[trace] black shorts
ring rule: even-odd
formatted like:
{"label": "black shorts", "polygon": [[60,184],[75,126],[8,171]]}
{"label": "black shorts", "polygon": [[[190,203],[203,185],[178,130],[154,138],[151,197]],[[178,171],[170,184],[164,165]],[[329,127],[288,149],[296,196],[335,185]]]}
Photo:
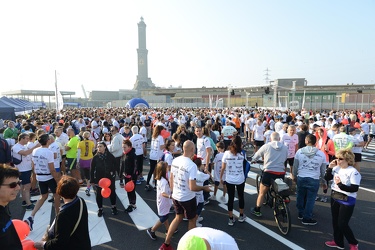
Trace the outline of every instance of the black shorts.
{"label": "black shorts", "polygon": [[365,142],[369,141],[368,140],[368,136],[370,135],[366,134],[363,136],[364,143]]}
{"label": "black shorts", "polygon": [[32,172],[30,169],[29,171],[21,172],[20,171],[20,175],[19,179],[22,181],[22,185],[25,185],[31,183],[31,176]]}
{"label": "black shorts", "polygon": [[67,163],[68,163],[66,167],[71,170],[76,169],[77,169],[77,159],[75,158],[67,158]]}
{"label": "black shorts", "polygon": [[[216,181],[214,182],[215,186],[219,186],[220,184],[220,182],[218,181]],[[227,185],[226,184],[226,181],[223,181],[223,186]]]}
{"label": "black shorts", "polygon": [[40,192],[42,195],[48,193],[48,190],[49,188],[54,195],[56,192],[57,184],[54,178],[53,178],[47,181],[39,181],[39,186]]}
{"label": "black shorts", "polygon": [[371,138],[375,138],[375,134],[369,134],[370,139]]}
{"label": "black shorts", "polygon": [[66,155],[62,155],[62,157],[61,155],[62,159],[66,159]]}
{"label": "black shorts", "polygon": [[181,202],[174,199],[173,198],[173,203],[175,208],[176,214],[184,214],[186,218],[190,220],[191,219],[195,218],[197,210],[196,196],[194,198],[188,201]]}
{"label": "black shorts", "polygon": [[288,164],[290,164],[288,165],[293,166],[294,162],[294,157],[292,158],[287,158],[287,159],[284,164],[286,169],[287,165]]}
{"label": "black shorts", "polygon": [[278,178],[282,178],[283,180],[285,176],[284,172],[283,174],[275,174],[267,172],[264,172],[263,175],[261,183],[265,186],[270,187],[273,180],[277,179]]}
{"label": "black shorts", "polygon": [[262,141],[254,140],[254,144],[259,147],[263,146],[264,145],[264,141]]}
{"label": "black shorts", "polygon": [[355,158],[354,156],[355,163],[356,162],[361,162],[362,156],[362,154],[360,153],[354,153]]}

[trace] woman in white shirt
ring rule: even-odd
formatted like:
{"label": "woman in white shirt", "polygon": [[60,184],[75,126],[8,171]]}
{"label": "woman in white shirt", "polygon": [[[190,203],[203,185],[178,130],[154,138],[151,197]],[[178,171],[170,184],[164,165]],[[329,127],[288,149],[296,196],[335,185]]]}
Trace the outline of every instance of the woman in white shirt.
{"label": "woman in white shirt", "polygon": [[[232,140],[228,149],[224,154],[222,161],[222,167],[221,171],[220,176],[221,183],[226,182],[226,184],[228,195],[228,210],[229,220],[228,225],[233,226],[236,219],[233,216],[233,208],[235,188],[237,189],[237,195],[238,193],[240,215],[238,219],[239,222],[244,222],[246,218],[244,214],[244,196],[245,178],[243,170],[243,165],[244,157],[241,153],[242,140],[241,140],[240,136],[235,136]],[[225,180],[223,180],[223,175],[225,171]]]}
{"label": "woman in white shirt", "polygon": [[[145,189],[147,191],[151,189],[149,184],[151,177],[154,172],[157,163],[161,158],[163,154],[164,146],[164,140],[162,136],[161,137],[161,133],[164,128],[162,125],[157,125],[154,129],[152,136],[149,159],[150,161],[150,169],[147,178]],[[154,186],[155,191],[156,190],[156,186]]]}

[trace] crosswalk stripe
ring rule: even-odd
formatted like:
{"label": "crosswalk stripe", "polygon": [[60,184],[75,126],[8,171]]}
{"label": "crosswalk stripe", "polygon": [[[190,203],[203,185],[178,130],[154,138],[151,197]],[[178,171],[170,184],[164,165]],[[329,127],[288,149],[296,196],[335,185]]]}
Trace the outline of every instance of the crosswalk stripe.
{"label": "crosswalk stripe", "polygon": [[[145,230],[153,226],[155,223],[159,218],[154,212],[147,204],[137,192],[136,193],[136,204],[137,208],[133,212],[129,213],[129,215],[133,221],[138,230]],[[125,188],[116,188],[116,192],[117,195],[119,199],[125,208],[129,205],[127,194],[127,192],[123,189]],[[119,181],[116,181],[116,187],[119,185]]]}

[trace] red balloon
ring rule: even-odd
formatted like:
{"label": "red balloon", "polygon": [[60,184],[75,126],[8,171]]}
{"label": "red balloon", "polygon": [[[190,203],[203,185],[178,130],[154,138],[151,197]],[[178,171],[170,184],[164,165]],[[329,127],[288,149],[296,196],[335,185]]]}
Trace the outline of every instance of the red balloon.
{"label": "red balloon", "polygon": [[107,188],[102,188],[101,192],[102,196],[102,197],[107,198],[109,197],[111,193],[111,189]]}
{"label": "red balloon", "polygon": [[354,128],[360,128],[361,126],[357,121],[354,125]]}
{"label": "red balloon", "polygon": [[126,183],[124,188],[126,188],[124,189],[128,192],[132,192],[134,190],[135,186],[133,181],[130,181]]}
{"label": "red balloon", "polygon": [[24,240],[20,243],[22,243],[23,250],[36,250],[36,248],[34,246],[34,241],[30,240]]}
{"label": "red balloon", "polygon": [[342,124],[347,125],[349,123],[347,119],[343,119],[341,122]]}
{"label": "red balloon", "polygon": [[29,235],[30,231],[29,225],[25,222],[21,220],[15,219],[13,219],[12,222],[14,226],[21,241],[23,240]]}
{"label": "red balloon", "polygon": [[167,131],[163,129],[160,134],[164,139],[168,138],[170,136],[170,132]]}
{"label": "red balloon", "polygon": [[111,180],[107,178],[104,178],[100,179],[98,185],[100,186],[98,187],[104,188],[108,188],[111,184]]}

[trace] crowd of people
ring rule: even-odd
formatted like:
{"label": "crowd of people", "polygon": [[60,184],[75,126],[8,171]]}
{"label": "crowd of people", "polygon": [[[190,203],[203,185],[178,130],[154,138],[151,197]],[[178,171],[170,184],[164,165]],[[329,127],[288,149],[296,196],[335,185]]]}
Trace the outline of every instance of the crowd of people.
{"label": "crowd of people", "polygon": [[[55,214],[61,214],[68,203],[74,202],[75,207],[85,207],[75,195],[67,195],[59,187],[60,183],[73,182],[86,187],[86,195],[90,197],[92,188],[95,192],[99,218],[103,215],[103,195],[99,182],[103,177],[111,180],[110,190],[111,214],[117,215],[115,185],[115,180],[119,178],[119,186],[124,187],[130,180],[139,185],[145,182],[145,191],[155,190],[159,219],[147,232],[151,239],[156,240],[155,231],[164,223],[167,233],[166,239],[160,249],[172,249],[169,241],[183,219],[189,220],[188,230],[202,226],[201,208],[212,200],[220,199],[228,205],[228,226],[234,226],[236,220],[242,222],[246,221],[244,194],[246,176],[243,163],[248,160],[242,148],[242,138],[253,144],[256,152],[252,160],[263,158],[264,164],[264,174],[256,204],[250,211],[255,216],[262,216],[260,209],[264,201],[264,195],[275,178],[284,178],[289,167],[290,178],[297,183],[297,201],[298,217],[304,225],[314,225],[318,222],[312,217],[315,200],[327,201],[327,196],[318,197],[319,187],[327,194],[328,185],[333,178],[331,200],[334,235],[334,240],[324,243],[328,246],[344,249],[344,235],[352,249],[358,249],[358,243],[348,224],[354,208],[356,197],[361,178],[360,173],[361,154],[375,136],[375,113],[350,111],[304,112],[237,109],[130,109],[120,108],[102,109],[84,108],[67,110],[57,113],[51,110],[39,110],[11,121],[0,120],[0,163],[14,166],[20,173],[19,177],[22,196],[22,206],[31,211],[31,215],[26,221],[32,230],[36,213],[47,199],[49,190],[54,194]],[[129,213],[137,209],[135,190],[128,192],[129,205],[125,210]],[[237,219],[233,214],[235,189],[238,197],[240,214]],[[143,177],[143,164],[148,158],[150,165],[146,180]],[[34,194],[40,192],[41,198],[37,201],[30,199],[30,192]],[[35,247],[48,246],[58,243],[37,242]],[[169,225],[168,216],[172,208],[176,215]],[[223,197],[216,198],[218,187],[223,187]],[[60,195],[66,200],[60,208]],[[3,180],[16,177],[6,175]],[[81,244],[87,245],[87,240]]]}

